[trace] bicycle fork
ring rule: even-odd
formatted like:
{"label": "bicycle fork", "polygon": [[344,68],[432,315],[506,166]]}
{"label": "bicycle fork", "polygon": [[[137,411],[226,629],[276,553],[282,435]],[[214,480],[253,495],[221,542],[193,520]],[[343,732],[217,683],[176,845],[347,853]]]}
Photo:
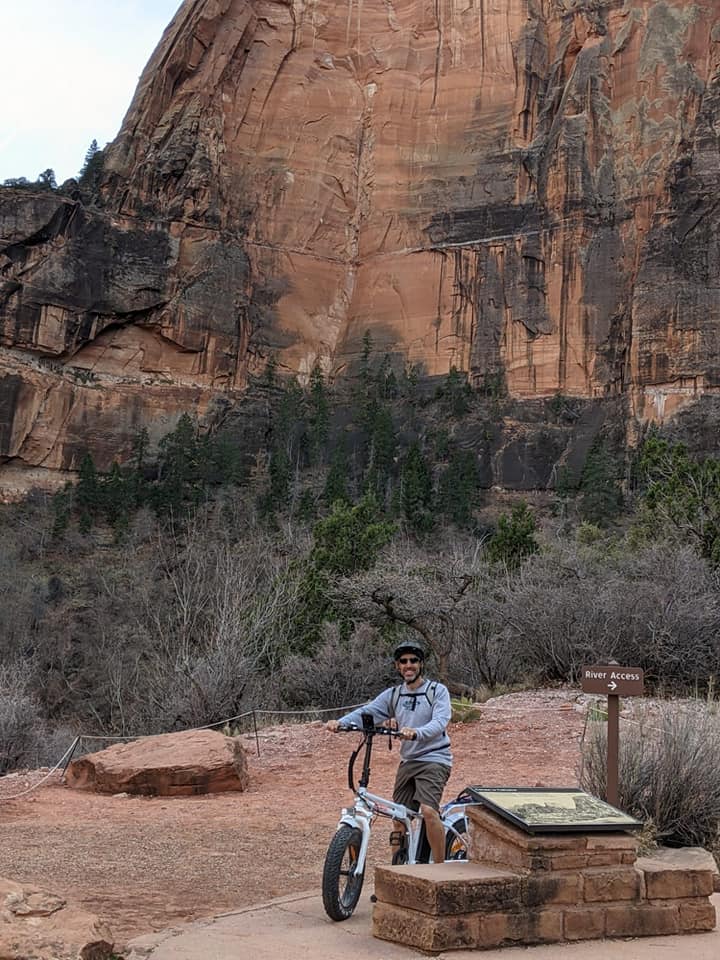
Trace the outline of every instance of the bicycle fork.
{"label": "bicycle fork", "polygon": [[364,873],[366,859],[371,833],[371,815],[369,811],[359,810],[355,809],[351,810],[344,809],[338,823],[338,828],[343,825],[347,825],[353,828],[358,829],[361,833],[361,844],[355,864],[354,871],[357,875]]}

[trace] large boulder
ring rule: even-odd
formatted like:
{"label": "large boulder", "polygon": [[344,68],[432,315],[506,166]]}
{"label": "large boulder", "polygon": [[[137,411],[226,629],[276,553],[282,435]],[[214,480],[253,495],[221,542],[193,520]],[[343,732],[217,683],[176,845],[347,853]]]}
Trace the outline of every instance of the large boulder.
{"label": "large boulder", "polygon": [[249,781],[245,752],[239,740],[214,731],[202,730],[147,737],[128,743],[118,744],[101,751],[81,757],[70,764],[67,773],[68,786],[110,794],[123,793],[153,796],[180,796],[245,790]]}
{"label": "large boulder", "polygon": [[0,960],[88,960],[109,960],[114,951],[113,936],[105,923],[93,915],[70,905],[59,896],[35,887],[0,878]]}

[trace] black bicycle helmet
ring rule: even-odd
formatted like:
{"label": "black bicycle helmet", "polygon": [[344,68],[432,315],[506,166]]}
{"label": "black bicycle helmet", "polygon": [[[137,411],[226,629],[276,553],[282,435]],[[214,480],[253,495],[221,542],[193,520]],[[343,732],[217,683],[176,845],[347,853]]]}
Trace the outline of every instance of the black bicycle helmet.
{"label": "black bicycle helmet", "polygon": [[393,654],[394,661],[397,661],[403,653],[408,653],[417,656],[423,663],[425,659],[425,653],[423,649],[419,644],[410,641],[408,642],[403,642],[396,647]]}

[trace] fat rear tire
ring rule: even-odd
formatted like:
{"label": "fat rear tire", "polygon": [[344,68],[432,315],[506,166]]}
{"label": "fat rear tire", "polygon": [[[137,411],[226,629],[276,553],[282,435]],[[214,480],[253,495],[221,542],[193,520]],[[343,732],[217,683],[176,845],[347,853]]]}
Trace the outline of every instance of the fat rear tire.
{"label": "fat rear tire", "polygon": [[454,833],[450,831],[446,831],[445,860],[468,860],[468,842],[467,823],[466,818],[463,817],[453,822],[452,826],[461,839]]}
{"label": "fat rear tire", "polygon": [[407,843],[406,841],[393,853],[392,860],[392,865],[405,865],[408,861],[408,852]]}
{"label": "fat rear tire", "polygon": [[333,921],[344,921],[352,915],[360,897],[365,874],[355,872],[363,835],[359,829],[343,824],[336,832],[328,848],[324,865],[322,884],[323,905],[327,914]]}

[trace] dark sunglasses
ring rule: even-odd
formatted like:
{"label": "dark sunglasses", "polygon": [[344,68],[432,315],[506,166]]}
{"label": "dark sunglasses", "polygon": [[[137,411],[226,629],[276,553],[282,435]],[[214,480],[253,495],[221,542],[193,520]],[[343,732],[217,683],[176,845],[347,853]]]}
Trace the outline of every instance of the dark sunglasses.
{"label": "dark sunglasses", "polygon": [[399,658],[398,662],[403,665],[406,664],[416,664],[420,662],[419,657],[403,657]]}

